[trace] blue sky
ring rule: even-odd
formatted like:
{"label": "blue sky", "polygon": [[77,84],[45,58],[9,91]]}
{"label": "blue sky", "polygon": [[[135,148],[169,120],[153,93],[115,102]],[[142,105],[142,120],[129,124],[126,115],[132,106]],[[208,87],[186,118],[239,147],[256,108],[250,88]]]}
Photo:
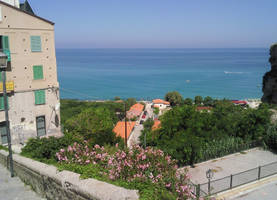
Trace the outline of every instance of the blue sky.
{"label": "blue sky", "polygon": [[272,43],[277,42],[277,0],[28,0],[36,14],[40,16],[55,22],[56,48],[209,48],[264,47],[268,48]]}

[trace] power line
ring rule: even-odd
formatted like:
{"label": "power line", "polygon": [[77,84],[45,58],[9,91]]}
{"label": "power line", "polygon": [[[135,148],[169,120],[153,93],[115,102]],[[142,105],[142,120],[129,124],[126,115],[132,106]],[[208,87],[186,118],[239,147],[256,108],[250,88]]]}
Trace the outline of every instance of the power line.
{"label": "power line", "polygon": [[72,90],[63,88],[60,87],[60,90],[71,93],[72,94],[80,95],[87,98],[92,99],[99,99],[99,97],[94,97],[96,96],[92,97],[94,96],[90,96],[86,94]]}

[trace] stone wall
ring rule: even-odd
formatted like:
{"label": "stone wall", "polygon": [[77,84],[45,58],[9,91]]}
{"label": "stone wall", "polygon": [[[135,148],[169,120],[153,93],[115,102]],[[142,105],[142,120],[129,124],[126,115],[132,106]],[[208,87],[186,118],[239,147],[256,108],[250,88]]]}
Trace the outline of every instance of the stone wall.
{"label": "stone wall", "polygon": [[270,57],[269,61],[271,64],[271,71],[268,72],[264,75],[263,80],[263,90],[264,96],[263,94],[262,101],[264,102],[273,104],[277,104],[277,44],[275,44],[271,46],[270,51]]}
{"label": "stone wall", "polygon": [[[128,190],[124,188],[119,187],[103,182],[93,179],[79,179],[80,175],[69,171],[63,171],[59,172],[56,167],[47,165],[21,156],[16,154],[15,153],[13,157],[14,161],[14,170],[16,175],[25,183],[31,186],[35,192],[48,199],[53,200],[135,200],[139,199],[138,191],[132,190]],[[8,153],[0,149],[0,164],[7,166],[7,159]]]}

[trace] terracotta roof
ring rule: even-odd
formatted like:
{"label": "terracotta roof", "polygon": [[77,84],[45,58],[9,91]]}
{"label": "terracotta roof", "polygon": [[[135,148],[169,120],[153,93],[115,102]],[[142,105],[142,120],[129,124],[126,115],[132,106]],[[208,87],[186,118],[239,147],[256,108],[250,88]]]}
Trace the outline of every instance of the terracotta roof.
{"label": "terracotta roof", "polygon": [[[123,121],[119,121],[113,129],[113,132],[117,134],[115,135],[121,137],[124,139],[125,139],[125,122]],[[137,122],[127,122],[127,137],[128,139],[130,135],[136,123]]]}
{"label": "terracotta roof", "polygon": [[161,104],[170,105],[170,102],[162,100],[163,99],[155,99],[151,101],[155,104]]}
{"label": "terracotta roof", "polygon": [[197,110],[212,110],[212,107],[197,107]]}
{"label": "terracotta roof", "polygon": [[155,120],[153,126],[152,125],[152,130],[156,130],[160,128],[161,128],[161,121],[159,120]]}
{"label": "terracotta roof", "polygon": [[132,106],[131,107],[129,110],[129,111],[134,110],[142,112],[144,108],[144,105],[143,105],[139,103],[135,104]]}
{"label": "terracotta roof", "polygon": [[0,4],[2,4],[6,6],[16,10],[20,12],[22,12],[26,14],[41,20],[46,22],[52,25],[54,25],[54,23],[50,21],[36,15],[31,14],[28,12],[20,9],[16,7],[2,1],[0,1]]}
{"label": "terracotta roof", "polygon": [[236,100],[232,100],[232,103],[237,104],[247,104],[247,102],[246,101]]}

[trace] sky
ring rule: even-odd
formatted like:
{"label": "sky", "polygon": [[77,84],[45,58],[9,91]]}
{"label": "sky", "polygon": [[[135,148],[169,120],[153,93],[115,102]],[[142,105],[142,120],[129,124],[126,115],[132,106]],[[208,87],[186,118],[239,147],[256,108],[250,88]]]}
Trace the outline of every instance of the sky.
{"label": "sky", "polygon": [[36,14],[51,21],[55,22],[55,27],[56,47],[59,48],[251,48],[258,47],[267,48],[273,43],[277,42],[277,0],[28,0]]}

